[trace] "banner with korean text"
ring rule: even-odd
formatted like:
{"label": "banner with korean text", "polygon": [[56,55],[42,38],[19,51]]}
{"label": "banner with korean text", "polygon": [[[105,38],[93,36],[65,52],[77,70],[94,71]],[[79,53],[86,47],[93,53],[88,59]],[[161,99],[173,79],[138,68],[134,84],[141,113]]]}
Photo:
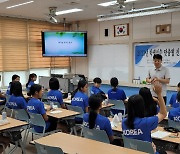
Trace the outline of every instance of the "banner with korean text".
{"label": "banner with korean text", "polygon": [[141,78],[143,81],[147,76],[148,70],[152,68],[154,68],[153,59],[153,55],[156,54],[161,54],[163,58],[162,65],[166,67],[168,67],[169,71],[170,71],[171,79],[170,85],[177,85],[178,82],[180,82],[180,42],[178,41],[174,42],[162,42],[150,43],[134,44],[134,78]]}

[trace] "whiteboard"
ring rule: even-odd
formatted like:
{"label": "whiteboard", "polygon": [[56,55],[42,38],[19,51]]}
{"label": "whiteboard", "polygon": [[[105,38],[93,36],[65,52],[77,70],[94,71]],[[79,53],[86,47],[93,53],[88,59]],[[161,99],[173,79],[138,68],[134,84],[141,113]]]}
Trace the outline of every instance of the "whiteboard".
{"label": "whiteboard", "polygon": [[119,80],[120,81],[128,82],[129,68],[129,48],[127,44],[114,44],[110,45],[90,45],[88,49],[88,64],[89,70],[88,68],[89,74],[88,72],[90,81],[96,77],[100,77],[101,79],[105,81],[109,80],[113,77],[117,77]]}

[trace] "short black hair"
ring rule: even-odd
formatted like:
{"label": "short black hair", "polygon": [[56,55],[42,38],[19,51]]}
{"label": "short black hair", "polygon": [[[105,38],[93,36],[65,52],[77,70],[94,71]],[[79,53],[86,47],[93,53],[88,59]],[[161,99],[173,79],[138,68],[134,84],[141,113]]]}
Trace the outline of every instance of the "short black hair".
{"label": "short black hair", "polygon": [[11,95],[14,94],[16,96],[23,96],[22,93],[22,86],[20,82],[19,81],[15,81],[11,83],[10,93]]}
{"label": "short black hair", "polygon": [[154,54],[153,59],[154,61],[154,59],[158,59],[162,61],[162,55],[158,54]]}
{"label": "short black hair", "polygon": [[49,82],[49,86],[51,90],[57,90],[61,87],[60,86],[59,82],[57,78],[54,77],[50,79]]}
{"label": "short black hair", "polygon": [[13,82],[16,78],[20,78],[21,77],[15,74],[12,76],[12,80]]}
{"label": "short black hair", "polygon": [[93,82],[96,83],[101,84],[102,82],[102,80],[98,77],[97,77],[93,79]]}
{"label": "short black hair", "polygon": [[115,88],[116,87],[118,86],[118,79],[116,77],[112,77],[114,78],[111,78],[110,82],[111,86]]}
{"label": "short black hair", "polygon": [[180,89],[180,81],[177,85],[177,87],[179,87]]}
{"label": "short black hair", "polygon": [[42,88],[42,86],[38,84],[33,84],[30,88],[30,95],[34,95],[36,91],[39,92],[40,92],[40,91]]}

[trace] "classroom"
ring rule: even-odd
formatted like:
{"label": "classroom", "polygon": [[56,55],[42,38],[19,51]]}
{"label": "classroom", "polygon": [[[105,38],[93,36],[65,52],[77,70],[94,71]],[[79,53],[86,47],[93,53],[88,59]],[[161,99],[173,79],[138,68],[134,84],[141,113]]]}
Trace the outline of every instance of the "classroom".
{"label": "classroom", "polygon": [[83,0],[0,0],[0,153],[30,154],[57,153],[81,154],[96,153],[155,153],[180,153],[180,53],[180,0]]}

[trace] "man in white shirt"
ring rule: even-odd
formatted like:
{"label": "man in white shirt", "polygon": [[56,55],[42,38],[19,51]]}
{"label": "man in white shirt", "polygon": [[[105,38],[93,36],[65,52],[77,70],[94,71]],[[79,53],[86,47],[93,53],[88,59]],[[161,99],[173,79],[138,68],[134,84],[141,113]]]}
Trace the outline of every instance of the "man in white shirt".
{"label": "man in white shirt", "polygon": [[166,67],[162,66],[162,56],[159,54],[154,54],[153,59],[155,68],[150,70],[149,69],[148,76],[146,79],[147,82],[152,84],[151,89],[152,96],[156,97],[158,96],[154,93],[153,89],[153,85],[155,81],[157,81],[161,83],[162,85],[162,94],[166,105],[166,96],[167,84],[169,84],[170,80],[170,76],[169,71]]}

